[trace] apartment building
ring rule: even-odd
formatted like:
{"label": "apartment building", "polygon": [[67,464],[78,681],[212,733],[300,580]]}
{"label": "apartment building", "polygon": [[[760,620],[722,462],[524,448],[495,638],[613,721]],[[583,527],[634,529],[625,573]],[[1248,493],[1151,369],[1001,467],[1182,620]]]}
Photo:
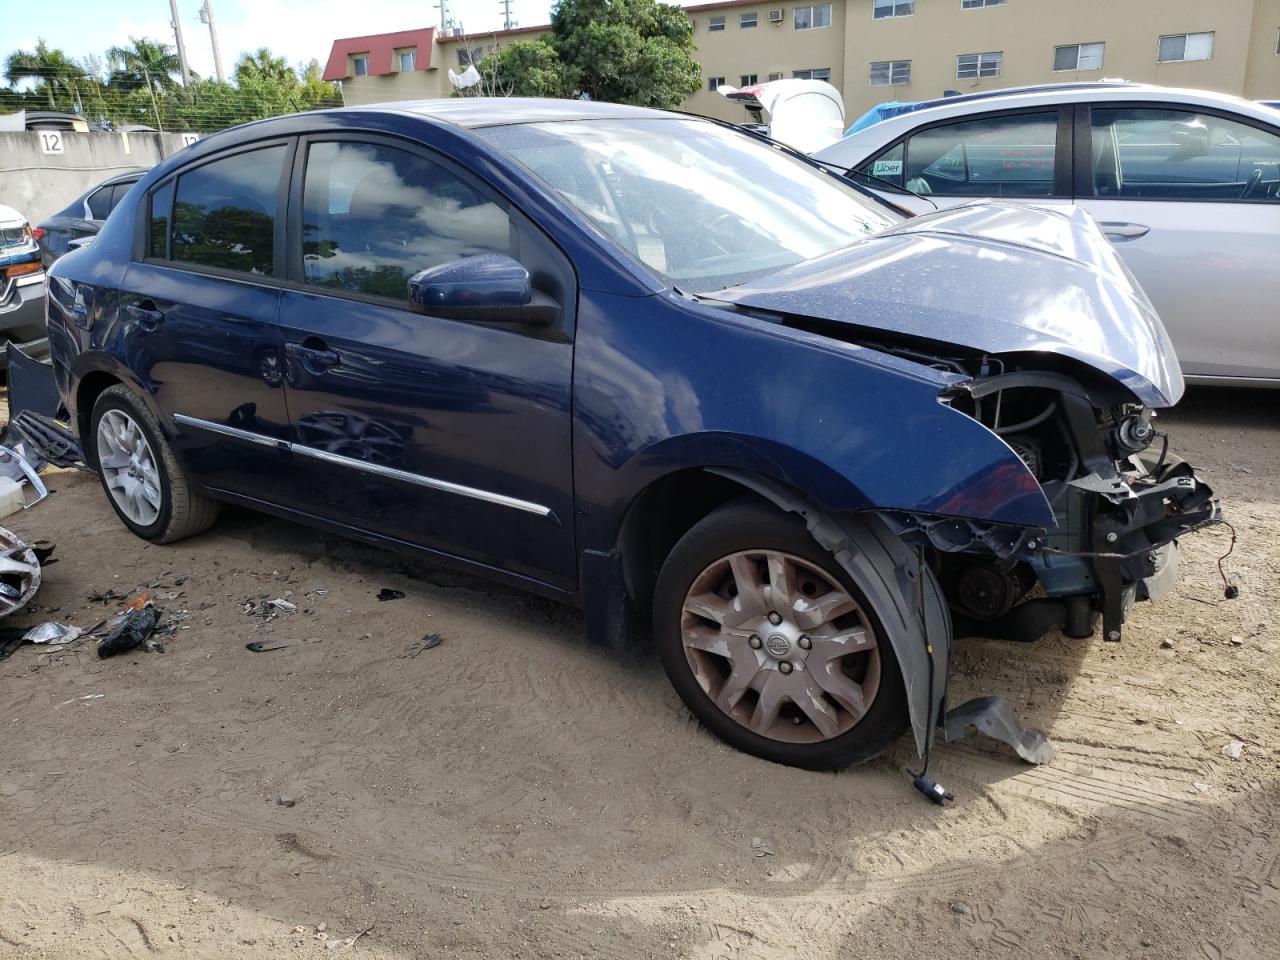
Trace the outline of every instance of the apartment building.
{"label": "apartment building", "polygon": [[[744,110],[714,92],[718,85],[742,86],[773,79],[796,77],[826,79],[841,91],[850,120],[880,101],[933,99],[951,91],[962,93],[1037,83],[1114,78],[1216,90],[1257,99],[1280,99],[1280,0],[833,0],[824,3],[724,0],[687,6],[703,76],[701,88],[682,105],[688,111],[734,120],[744,119]],[[497,46],[519,39],[534,39],[550,29],[546,26],[484,34],[445,36],[432,28],[335,41],[324,78],[341,81],[347,104],[451,96],[446,68],[460,70]]]}

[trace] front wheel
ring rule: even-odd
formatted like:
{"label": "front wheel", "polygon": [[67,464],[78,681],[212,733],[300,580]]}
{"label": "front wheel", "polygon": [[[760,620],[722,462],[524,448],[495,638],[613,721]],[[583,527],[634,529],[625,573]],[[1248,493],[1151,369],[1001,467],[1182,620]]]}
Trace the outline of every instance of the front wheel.
{"label": "front wheel", "polygon": [[195,489],[165,437],[155,416],[126,386],[117,385],[102,391],[93,408],[89,441],[104,490],[115,512],[130,530],[141,538],[158,543],[174,542],[207,529],[216,519],[219,504]]}
{"label": "front wheel", "polygon": [[662,568],[654,599],[655,637],[664,668],[680,696],[705,726],[732,746],[768,760],[809,769],[838,768],[865,761],[883,751],[905,730],[909,720],[900,668],[878,616],[855,580],[814,540],[800,519],[755,501],[741,501],[716,510],[693,527],[675,546]]}

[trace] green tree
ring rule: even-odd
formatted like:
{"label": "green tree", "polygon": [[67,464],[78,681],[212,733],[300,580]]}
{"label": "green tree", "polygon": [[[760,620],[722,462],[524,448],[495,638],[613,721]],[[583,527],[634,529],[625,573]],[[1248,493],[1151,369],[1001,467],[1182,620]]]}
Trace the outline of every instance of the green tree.
{"label": "green tree", "polygon": [[268,48],[262,47],[252,53],[245,53],[239,59],[233,72],[238,85],[257,83],[293,88],[298,84],[298,77],[285,58],[274,56]]}
{"label": "green tree", "polygon": [[11,84],[24,80],[36,80],[36,89],[45,96],[49,110],[57,109],[60,99],[68,108],[74,104],[78,88],[76,83],[84,77],[84,70],[77,62],[58,49],[48,47],[44,40],[39,39],[34,52],[19,50],[10,54],[6,62],[5,72],[6,80]]}
{"label": "green tree", "polygon": [[130,37],[130,46],[112,47],[107,51],[107,59],[113,66],[110,81],[112,85],[124,90],[146,89],[149,85],[158,90],[172,91],[179,85],[175,77],[181,70],[180,61],[174,49],[163,42],[142,38]]}
{"label": "green tree", "polygon": [[319,61],[314,58],[308,62],[299,65],[298,74],[301,80],[297,93],[298,105],[305,109],[319,109],[344,105],[341,92],[336,83],[323,80],[323,68]]}
{"label": "green tree", "polygon": [[552,34],[549,41],[577,89],[594,99],[662,108],[675,107],[700,87],[701,69],[694,57],[692,22],[681,7],[652,0],[559,0],[552,13]]}
{"label": "green tree", "polygon": [[574,92],[575,85],[555,50],[547,43],[540,39],[532,41],[518,41],[499,49],[497,53],[485,58],[476,67],[482,78],[478,95],[490,95],[532,97],[568,97]]}

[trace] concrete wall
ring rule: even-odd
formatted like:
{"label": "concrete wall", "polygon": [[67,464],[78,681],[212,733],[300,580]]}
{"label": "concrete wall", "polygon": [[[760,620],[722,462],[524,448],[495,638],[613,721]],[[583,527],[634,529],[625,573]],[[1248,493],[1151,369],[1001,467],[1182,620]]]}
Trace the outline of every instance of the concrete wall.
{"label": "concrete wall", "polygon": [[[182,134],[152,133],[82,133],[71,131],[0,132],[0,202],[18,209],[34,224],[58,212],[82,193],[103,180],[132,168],[148,168],[185,146]],[[63,153],[47,153],[42,150],[42,137],[55,132],[61,137]]]}

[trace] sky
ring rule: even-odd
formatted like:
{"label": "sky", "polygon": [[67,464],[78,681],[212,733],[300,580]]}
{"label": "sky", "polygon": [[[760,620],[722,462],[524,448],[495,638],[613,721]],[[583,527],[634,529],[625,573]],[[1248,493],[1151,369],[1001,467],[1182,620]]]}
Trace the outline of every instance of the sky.
{"label": "sky", "polygon": [[[314,58],[326,62],[333,39],[439,25],[438,0],[210,0],[216,21],[224,68],[229,75],[240,54],[265,45],[294,65]],[[173,45],[169,0],[0,0],[0,23],[4,23],[0,59],[16,49],[33,49],[38,37],[78,59],[90,54],[102,55],[110,46],[126,45],[131,37],[159,38]],[[203,76],[213,76],[214,68],[208,30],[197,14],[204,0],[176,0],[190,68]],[[503,21],[500,0],[450,0],[453,17],[469,32],[500,29]],[[548,23],[550,0],[512,0],[513,15],[521,27]]]}

